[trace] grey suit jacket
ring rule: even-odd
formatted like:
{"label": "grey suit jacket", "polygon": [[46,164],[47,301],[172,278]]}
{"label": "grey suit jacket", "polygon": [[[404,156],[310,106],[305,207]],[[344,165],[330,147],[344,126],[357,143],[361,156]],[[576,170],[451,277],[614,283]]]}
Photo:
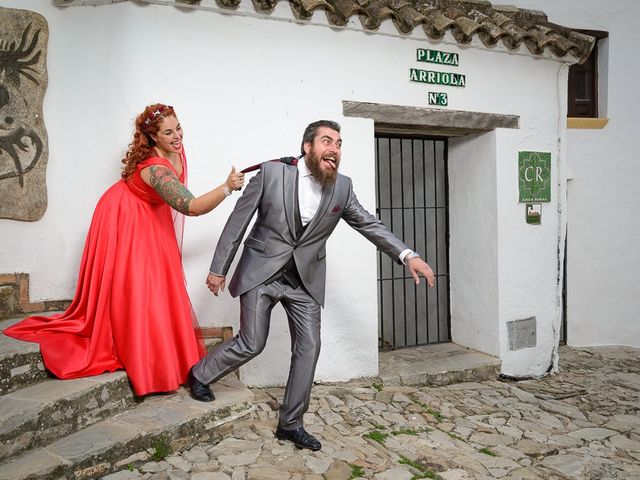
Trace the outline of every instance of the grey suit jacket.
{"label": "grey suit jacket", "polygon": [[297,167],[278,162],[267,162],[262,164],[259,172],[250,180],[227,222],[219,239],[210,269],[213,274],[226,275],[243,237],[256,211],[258,215],[253,227],[245,240],[242,255],[229,285],[229,292],[235,297],[252,289],[267,280],[281,269],[292,255],[305,288],[320,305],[324,304],[326,268],[326,242],[341,218],[397,262],[400,253],[408,247],[384,226],[381,222],[362,207],[353,192],[351,178],[339,174],[335,184],[324,187],[318,211],[309,223],[300,238],[296,239],[295,222]]}

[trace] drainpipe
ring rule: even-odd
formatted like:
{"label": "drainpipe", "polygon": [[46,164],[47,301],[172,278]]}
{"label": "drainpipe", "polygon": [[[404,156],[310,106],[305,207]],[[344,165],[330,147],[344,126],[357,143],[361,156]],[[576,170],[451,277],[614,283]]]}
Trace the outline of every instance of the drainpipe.
{"label": "drainpipe", "polygon": [[566,127],[567,123],[566,110],[562,108],[566,103],[566,91],[560,81],[565,69],[576,62],[563,62],[558,69],[557,76],[557,104],[558,108],[557,129],[558,133],[556,159],[557,165],[558,217],[556,294],[555,298],[556,302],[552,323],[553,333],[553,346],[547,373],[554,373],[558,372],[560,332],[563,319],[562,290],[564,275],[565,250],[567,226],[567,193],[566,166],[562,159],[565,148],[563,142],[566,138]]}

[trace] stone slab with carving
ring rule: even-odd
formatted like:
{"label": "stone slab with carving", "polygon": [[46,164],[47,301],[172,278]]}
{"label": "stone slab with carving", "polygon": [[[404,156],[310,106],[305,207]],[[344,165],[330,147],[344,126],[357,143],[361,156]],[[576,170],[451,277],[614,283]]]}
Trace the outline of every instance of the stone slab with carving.
{"label": "stone slab with carving", "polygon": [[35,221],[42,217],[47,207],[46,168],[48,157],[48,141],[42,111],[43,100],[47,84],[46,58],[48,37],[48,24],[44,17],[34,12],[0,7],[0,218],[28,221]]}

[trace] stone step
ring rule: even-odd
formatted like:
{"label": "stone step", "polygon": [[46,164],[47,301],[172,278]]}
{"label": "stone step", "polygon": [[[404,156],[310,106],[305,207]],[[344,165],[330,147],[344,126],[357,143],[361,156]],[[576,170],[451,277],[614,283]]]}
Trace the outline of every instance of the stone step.
{"label": "stone step", "polygon": [[120,371],[97,376],[68,380],[47,379],[37,384],[11,392],[0,397],[0,461],[30,449],[48,444],[55,440],[124,410],[139,402],[134,396],[125,372]]}
{"label": "stone step", "polygon": [[[49,376],[45,369],[39,352],[39,348],[38,344],[16,340],[4,335],[0,335],[0,395],[4,394],[49,378]],[[0,323],[0,331],[20,321],[22,317],[5,320]]]}
{"label": "stone step", "polygon": [[[0,392],[0,462],[33,448],[45,446],[64,436],[96,423],[125,410],[141,402],[134,395],[125,372],[121,371],[95,376],[61,381],[48,376],[42,364],[38,345],[30,342],[21,342],[0,334],[0,370],[3,388]],[[212,348],[219,343],[220,338],[210,338],[206,340],[207,348]],[[1,323],[3,328],[20,319]]]}
{"label": "stone step", "polygon": [[175,453],[191,447],[199,442],[214,443],[221,440],[231,427],[230,422],[251,412],[253,394],[232,373],[215,384],[216,400],[208,404],[192,400],[184,388],[173,394],[149,396],[131,408],[52,442],[48,445],[33,449],[21,455],[12,457],[0,465],[0,480],[59,479],[63,478],[86,479],[96,478],[137,463],[148,461],[153,451],[159,453],[168,448]]}
{"label": "stone step", "polygon": [[380,352],[379,357],[380,366],[379,371],[379,377],[385,385],[422,385],[441,386],[464,382],[478,382],[497,379],[500,373],[501,361],[497,358],[481,352],[452,343],[435,344]]}
{"label": "stone step", "polygon": [[[53,377],[45,368],[40,355],[38,344],[31,342],[23,342],[0,334],[0,395],[6,394]],[[228,339],[233,335],[231,327],[211,327],[201,329],[201,333],[205,338],[206,349],[210,350],[222,341]],[[0,332],[23,319],[25,315],[23,316],[0,321]],[[48,315],[59,312],[52,312]]]}

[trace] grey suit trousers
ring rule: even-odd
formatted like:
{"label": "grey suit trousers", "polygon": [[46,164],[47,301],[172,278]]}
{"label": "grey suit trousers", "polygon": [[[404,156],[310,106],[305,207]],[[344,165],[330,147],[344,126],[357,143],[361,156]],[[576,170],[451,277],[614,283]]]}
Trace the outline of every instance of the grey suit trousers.
{"label": "grey suit trousers", "polygon": [[320,326],[321,309],[319,303],[301,286],[295,289],[277,280],[268,284],[261,284],[240,296],[241,308],[240,329],[237,335],[217,347],[193,367],[193,373],[196,379],[206,384],[214,382],[231,372],[262,352],[266,344],[269,332],[271,311],[277,303],[281,303],[287,315],[291,338],[291,359],[289,375],[282,404],[280,408],[279,426],[287,431],[303,427],[303,415],[308,409],[311,389],[321,345]]}

